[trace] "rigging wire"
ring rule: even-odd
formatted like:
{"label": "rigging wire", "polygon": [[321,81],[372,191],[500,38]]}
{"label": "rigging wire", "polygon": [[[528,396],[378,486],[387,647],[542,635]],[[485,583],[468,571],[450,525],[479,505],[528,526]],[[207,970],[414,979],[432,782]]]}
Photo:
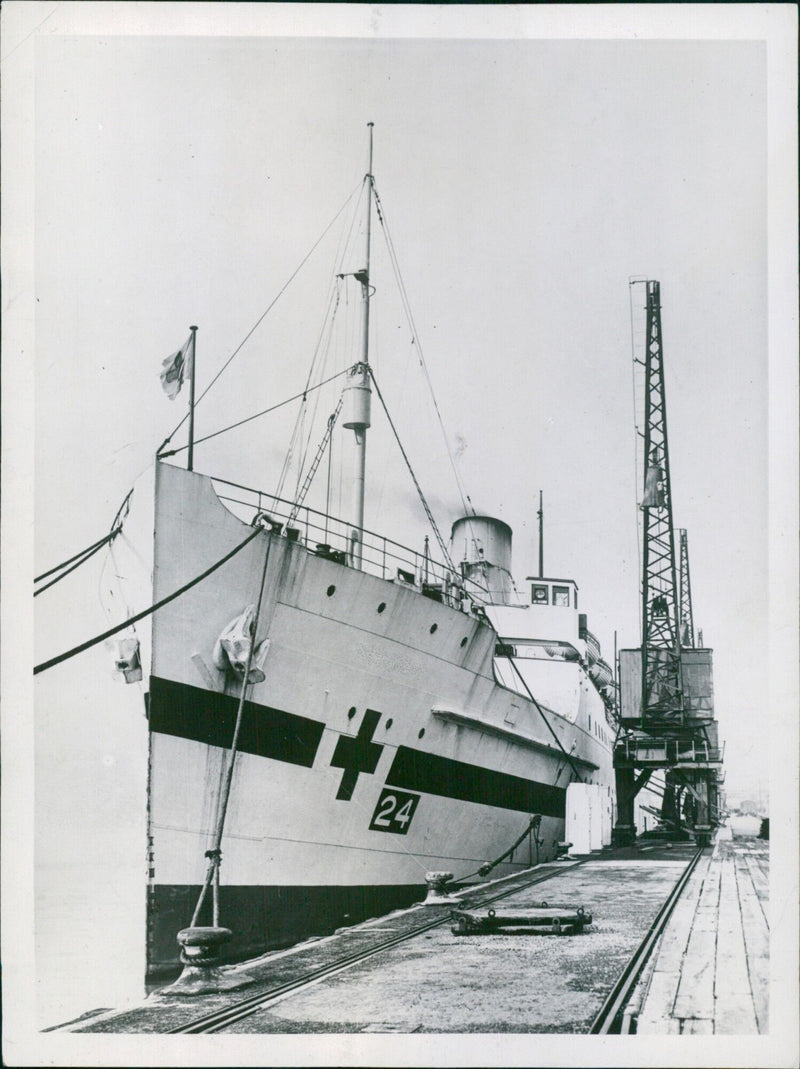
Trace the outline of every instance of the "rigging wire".
{"label": "rigging wire", "polygon": [[[270,407],[218,430],[210,434],[195,440],[195,445],[202,443],[272,412],[306,396],[307,394],[324,386],[347,373],[350,368],[345,368],[321,382]],[[189,447],[185,445],[158,455],[160,459],[176,455]]]}
{"label": "rigging wire", "polygon": [[515,657],[507,657],[508,661],[524,688],[527,695],[533,703],[562,752],[573,771],[578,782],[585,782],[582,776],[578,771],[572,759],[571,754],[567,752],[540,705],[533,695],[525,680],[516,664]]}
{"label": "rigging wire", "polygon": [[[323,327],[318,344],[318,350],[322,349],[322,356],[319,366],[319,376],[324,375],[328,363],[331,350],[334,326],[340,303],[340,292],[337,285],[334,306],[329,319]],[[319,404],[320,395],[317,393],[302,457],[299,467],[299,478],[305,467],[307,457]],[[308,388],[310,382],[313,364],[309,374]],[[323,333],[327,325],[327,335]]]}
{"label": "rigging wire", "polygon": [[435,520],[403,446],[394,423],[390,415],[373,370],[370,366],[369,372],[385,414],[407,467],[410,473],[424,510],[434,532],[445,562],[453,575],[458,573],[451,559]]}
{"label": "rigging wire", "polygon": [[464,487],[456,466],[454,457],[448,441],[443,419],[436,398],[409,300],[383,206],[373,180],[373,189],[378,217],[384,234],[391,263],[412,337],[412,343],[416,349],[443,436],[449,460],[453,471],[465,514],[471,513],[475,516],[475,510]]}
{"label": "rigging wire", "polygon": [[[330,441],[335,423],[343,406],[343,396],[340,396],[336,409],[328,418],[325,432],[312,462],[309,468],[302,486],[298,490],[292,510],[286,524],[287,529],[291,528],[302,506],[325,452],[330,446]],[[327,540],[327,523],[329,518],[326,510],[326,542]]]}
{"label": "rigging wire", "polygon": [[[349,228],[341,234],[334,261],[334,273],[327,308],[308,372],[305,393],[309,392],[320,352],[324,352],[319,374],[322,374],[328,357],[333,336],[333,329],[341,298],[342,284],[347,275],[338,272],[349,252],[367,181],[362,180],[360,193],[352,212]],[[303,403],[297,415],[282,466],[276,489],[276,495],[281,496],[300,442],[302,439],[306,413],[306,398],[304,393]],[[298,462],[297,481],[295,496],[299,493],[300,484],[311,440],[318,405],[316,405],[309,425],[302,457]],[[323,351],[323,343],[327,330],[327,340]],[[348,294],[345,287],[345,299]]]}
{"label": "rigging wire", "polygon": [[[307,396],[312,390],[311,383],[315,368],[322,353],[322,358],[319,364],[319,374],[322,375],[328,362],[333,331],[340,303],[341,292],[337,279],[329,297],[328,305],[309,369],[302,404],[297,417],[276,489],[276,496],[280,497],[294,457],[303,435],[307,412]],[[302,454],[298,462],[297,481],[295,496],[299,493],[303,472],[307,457],[319,403],[320,394],[317,394],[308,427]]]}
{"label": "rigging wire", "polygon": [[[199,404],[214,385],[285,292],[326,236],[336,221],[348,205],[359,188],[361,183],[351,191],[351,192],[325,229],[277,294],[240,343],[197,399],[195,403],[195,407]],[[162,443],[157,452],[157,456],[171,455],[178,450],[165,454],[160,453],[190,416],[187,412],[170,434]]]}
{"label": "rigging wire", "polygon": [[263,530],[259,527],[248,535],[242,542],[202,573],[171,594],[119,624],[100,634],[57,656],[34,667],[33,674],[38,674],[98,644],[102,641],[123,630],[142,619],[154,613],[205,579],[237,554]]}

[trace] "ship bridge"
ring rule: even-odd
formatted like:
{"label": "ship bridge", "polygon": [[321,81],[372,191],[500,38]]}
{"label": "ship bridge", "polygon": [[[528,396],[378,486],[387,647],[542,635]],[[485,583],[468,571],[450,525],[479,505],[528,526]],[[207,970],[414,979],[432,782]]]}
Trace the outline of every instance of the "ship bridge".
{"label": "ship bridge", "polygon": [[588,629],[585,615],[578,612],[579,594],[575,580],[555,577],[528,576],[522,589],[516,586],[512,577],[512,530],[504,521],[488,516],[464,516],[453,524],[451,539],[454,559],[459,560],[462,577],[481,591],[485,616],[498,635],[494,661],[495,676],[502,685],[523,695],[529,691],[569,720],[577,719],[582,696],[590,682],[600,697],[598,716],[610,717],[613,704],[613,673],[601,656],[600,644]]}

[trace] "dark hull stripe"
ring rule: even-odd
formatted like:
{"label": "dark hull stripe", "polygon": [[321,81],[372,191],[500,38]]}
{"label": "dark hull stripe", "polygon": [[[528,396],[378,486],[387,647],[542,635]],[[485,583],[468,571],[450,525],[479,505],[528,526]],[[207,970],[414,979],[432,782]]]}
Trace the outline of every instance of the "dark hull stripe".
{"label": "dark hull stripe", "polygon": [[[228,749],[232,741],[239,699],[231,696],[151,676],[148,706],[150,730]],[[325,723],[277,709],[246,702],[238,748],[244,752],[306,767],[313,765]]]}
{"label": "dark hull stripe", "polygon": [[387,784],[396,787],[500,808],[564,818],[566,793],[564,789],[409,748],[400,745],[387,777]]}
{"label": "dark hull stripe", "polygon": [[[561,818],[565,816],[565,789],[407,747],[399,746],[385,782],[393,787],[517,811]],[[238,698],[151,676],[148,707],[150,730],[228,749],[232,740],[238,703]],[[325,723],[280,710],[247,702],[245,706],[239,748],[242,752],[311,768],[314,762]]]}

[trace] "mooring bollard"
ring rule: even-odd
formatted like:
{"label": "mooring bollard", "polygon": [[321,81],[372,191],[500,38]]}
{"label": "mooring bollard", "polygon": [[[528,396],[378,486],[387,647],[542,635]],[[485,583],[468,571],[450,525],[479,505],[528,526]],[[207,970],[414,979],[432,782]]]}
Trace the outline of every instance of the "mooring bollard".
{"label": "mooring bollard", "polygon": [[424,904],[437,904],[450,902],[451,898],[446,886],[453,878],[453,873],[447,872],[426,872],[425,879],[428,886],[427,896]]}
{"label": "mooring bollard", "polygon": [[215,992],[240,986],[249,979],[245,976],[232,977],[224,972],[219,961],[220,950],[232,937],[232,930],[222,927],[188,927],[178,933],[177,940],[181,948],[180,959],[184,969],[177,980],[159,993],[195,995]]}

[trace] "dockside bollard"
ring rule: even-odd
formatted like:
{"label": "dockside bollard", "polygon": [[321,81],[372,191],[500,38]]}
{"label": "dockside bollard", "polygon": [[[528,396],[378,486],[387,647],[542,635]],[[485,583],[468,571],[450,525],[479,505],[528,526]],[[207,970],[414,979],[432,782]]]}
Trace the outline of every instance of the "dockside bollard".
{"label": "dockside bollard", "polygon": [[451,897],[447,889],[447,885],[453,878],[453,873],[447,872],[426,872],[425,877],[428,888],[427,896],[424,903],[426,905],[433,905],[451,902]]}
{"label": "dockside bollard", "polygon": [[231,976],[225,972],[219,961],[221,947],[232,938],[232,932],[229,928],[208,926],[204,927],[189,927],[178,932],[177,940],[181,948],[180,959],[184,970],[175,982],[158,993],[164,995],[198,995],[232,989],[248,982],[248,977],[241,975]]}

